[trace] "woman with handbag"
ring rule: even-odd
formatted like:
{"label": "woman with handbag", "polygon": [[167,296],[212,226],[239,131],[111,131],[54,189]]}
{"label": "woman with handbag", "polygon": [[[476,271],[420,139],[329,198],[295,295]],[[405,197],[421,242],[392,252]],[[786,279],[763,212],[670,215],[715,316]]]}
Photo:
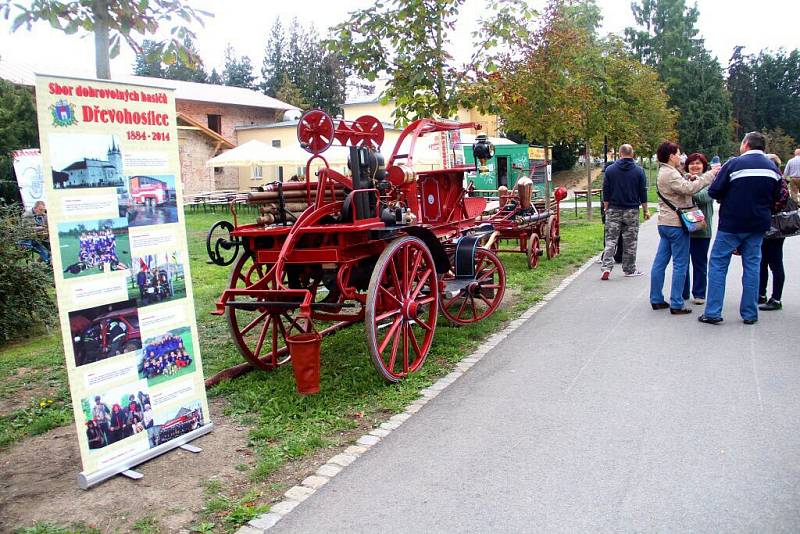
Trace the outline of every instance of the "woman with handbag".
{"label": "woman with handbag", "polygon": [[[713,200],[708,194],[706,187],[693,195],[693,201],[703,212],[707,228],[690,234],[690,265],[687,265],[687,273],[684,286],[683,295],[684,300],[688,300],[690,296],[690,284],[693,304],[704,304],[706,296],[708,257],[712,233],[712,220],[714,211]],[[695,152],[687,157],[685,165],[687,173],[686,179],[693,180],[709,170],[710,166],[705,156],[699,152]]]}
{"label": "woman with handbag", "polygon": [[[780,310],[782,306],[782,292],[785,280],[785,275],[783,263],[783,245],[786,237],[777,229],[772,228],[766,234],[761,247],[762,256],[760,266],[758,310],[769,311]],[[786,181],[782,179],[780,195],[773,207],[773,214],[781,212],[785,207],[789,197]],[[772,272],[773,280],[771,297],[767,300],[768,271]],[[767,154],[768,158],[780,168],[782,162],[776,154]]]}
{"label": "woman with handbag", "polygon": [[[659,170],[656,184],[660,199],[658,209],[658,229],[660,240],[651,271],[650,303],[654,310],[670,308],[671,315],[681,315],[691,313],[690,309],[684,308],[683,290],[689,262],[690,233],[684,227],[679,211],[694,206],[692,195],[710,184],[718,172],[716,167],[692,180],[687,180],[679,170],[681,156],[679,146],[670,142],[664,142],[657,148],[657,158],[659,162]],[[671,258],[673,265],[673,269],[669,304],[664,299],[663,290],[666,268]]]}

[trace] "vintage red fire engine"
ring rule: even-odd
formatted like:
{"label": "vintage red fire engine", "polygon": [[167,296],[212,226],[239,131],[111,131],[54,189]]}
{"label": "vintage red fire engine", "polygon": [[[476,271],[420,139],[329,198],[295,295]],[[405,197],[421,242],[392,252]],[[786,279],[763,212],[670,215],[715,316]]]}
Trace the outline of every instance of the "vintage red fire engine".
{"label": "vintage red fire engine", "polygon": [[[212,260],[222,265],[235,262],[228,287],[217,300],[215,313],[227,316],[234,342],[246,360],[255,367],[269,371],[291,358],[285,342],[313,332],[324,335],[344,325],[363,320],[372,363],[383,378],[393,383],[420,369],[428,354],[435,334],[439,312],[458,325],[482,320],[497,309],[503,298],[506,279],[504,267],[496,254],[481,245],[493,234],[492,226],[477,221],[487,202],[482,198],[470,198],[464,193],[464,174],[476,166],[460,164],[444,169],[422,170],[414,164],[414,152],[423,137],[466,128],[480,129],[478,124],[426,119],[416,120],[403,130],[386,165],[379,150],[384,140],[384,129],[376,118],[366,115],[353,121],[335,120],[320,110],[312,110],[300,118],[297,134],[302,146],[310,152],[305,183],[274,183],[266,192],[250,193],[250,203],[272,203],[278,206],[277,216],[263,215],[253,224],[239,224],[234,210],[234,224],[220,222],[212,228],[207,243]],[[334,143],[349,147],[349,177],[329,167],[323,153]],[[309,180],[313,162],[322,163],[316,183]],[[309,207],[295,216],[289,208],[298,204]]]}

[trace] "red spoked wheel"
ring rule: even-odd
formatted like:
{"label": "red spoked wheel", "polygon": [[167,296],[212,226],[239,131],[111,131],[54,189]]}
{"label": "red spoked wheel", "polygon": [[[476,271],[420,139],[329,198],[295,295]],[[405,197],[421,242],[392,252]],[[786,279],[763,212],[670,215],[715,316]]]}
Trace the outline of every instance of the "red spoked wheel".
{"label": "red spoked wheel", "polygon": [[377,118],[369,115],[358,117],[352,124],[352,130],[357,133],[351,136],[356,139],[355,145],[370,148],[377,151],[383,143],[385,134],[383,126]]}
{"label": "red spoked wheel", "polygon": [[546,251],[548,259],[552,259],[560,253],[560,231],[555,216],[551,216],[548,220],[545,230]]}
{"label": "red spoked wheel", "polygon": [[[441,313],[451,322],[458,325],[463,325],[477,322],[491,315],[499,306],[503,299],[506,281],[506,275],[504,267],[498,256],[493,252],[485,248],[478,248],[475,252],[475,278],[455,295],[441,295]],[[450,271],[442,277],[445,282],[456,279],[454,273]]]}
{"label": "red spoked wheel", "polygon": [[332,144],[335,134],[335,129],[333,121],[329,115],[321,110],[312,110],[307,112],[300,118],[297,128],[297,137],[300,144],[306,151],[314,154],[318,154],[328,149]]}
{"label": "red spoked wheel", "polygon": [[[296,318],[297,310],[289,309],[278,311],[271,311],[265,308],[252,305],[253,298],[239,299],[247,302],[246,307],[242,301],[238,307],[234,296],[226,309],[231,336],[239,351],[250,364],[261,370],[271,370],[289,361],[290,357],[285,340],[290,334],[303,332],[307,329]],[[228,289],[244,289],[252,286],[269,272],[271,265],[256,263],[252,254],[244,253],[240,257],[231,273]],[[275,288],[273,284],[266,289]]]}
{"label": "red spoked wheel", "polygon": [[540,239],[538,235],[533,233],[528,237],[527,246],[527,263],[529,269],[535,269],[538,265],[539,261],[539,257],[541,253],[540,243]]}
{"label": "red spoked wheel", "polygon": [[366,334],[372,362],[379,374],[388,382],[397,382],[420,368],[424,362],[430,349],[437,321],[439,289],[438,281],[432,256],[426,245],[419,239],[408,236],[393,241],[381,254],[371,276],[366,303]]}

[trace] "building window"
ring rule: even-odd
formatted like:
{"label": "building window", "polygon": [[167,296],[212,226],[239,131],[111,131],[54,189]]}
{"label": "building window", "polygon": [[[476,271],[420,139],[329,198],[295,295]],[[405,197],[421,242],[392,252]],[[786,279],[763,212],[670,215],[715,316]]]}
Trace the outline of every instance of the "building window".
{"label": "building window", "polygon": [[281,141],[279,140],[272,140],[271,145],[275,148],[281,148]]}
{"label": "building window", "polygon": [[222,124],[221,115],[211,114],[207,114],[208,122],[208,128],[217,133],[221,135]]}
{"label": "building window", "polygon": [[222,174],[224,170],[222,167],[214,167],[214,173],[218,175],[218,174]]}
{"label": "building window", "polygon": [[260,166],[254,166],[253,171],[252,178],[255,179],[259,179],[263,177],[263,168]]}

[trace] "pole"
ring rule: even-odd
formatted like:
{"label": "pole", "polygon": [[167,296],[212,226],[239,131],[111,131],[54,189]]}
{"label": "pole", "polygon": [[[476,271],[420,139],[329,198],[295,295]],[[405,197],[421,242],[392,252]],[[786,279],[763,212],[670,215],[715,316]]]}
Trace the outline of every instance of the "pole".
{"label": "pole", "polygon": [[592,220],[592,181],[591,177],[592,173],[592,168],[590,154],[590,148],[588,138],[587,138],[585,146],[585,155],[587,163],[587,220]]}

